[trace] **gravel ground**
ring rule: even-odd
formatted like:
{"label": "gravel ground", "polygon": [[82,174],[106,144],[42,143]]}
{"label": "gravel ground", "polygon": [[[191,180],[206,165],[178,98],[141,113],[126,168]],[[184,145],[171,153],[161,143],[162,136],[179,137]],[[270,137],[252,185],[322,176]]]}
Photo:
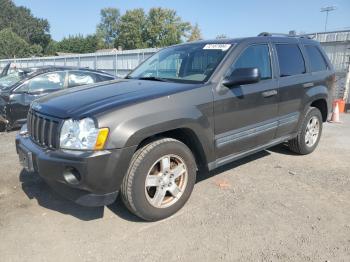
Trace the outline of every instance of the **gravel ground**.
{"label": "gravel ground", "polygon": [[182,210],[172,217],[160,222],[150,223],[141,221],[126,210],[120,201],[106,208],[84,208],[69,202],[56,194],[36,175],[23,172],[19,165],[14,145],[15,132],[0,134],[0,261],[192,261],[350,261],[350,115],[342,115],[343,124],[325,124],[323,136],[318,148],[312,155],[300,156],[291,153],[282,145],[254,155],[208,174],[199,174],[197,184],[190,200]]}

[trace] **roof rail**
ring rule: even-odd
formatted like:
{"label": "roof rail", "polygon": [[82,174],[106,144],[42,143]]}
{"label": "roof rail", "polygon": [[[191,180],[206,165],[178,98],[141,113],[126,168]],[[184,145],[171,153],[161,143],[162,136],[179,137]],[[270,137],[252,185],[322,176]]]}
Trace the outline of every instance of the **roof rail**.
{"label": "roof rail", "polygon": [[311,37],[307,35],[297,35],[295,31],[294,30],[290,31],[288,34],[282,33],[275,33],[263,32],[258,35],[258,36],[262,37],[263,35],[264,37],[271,36],[278,36],[291,37],[295,37],[306,38],[311,39]]}
{"label": "roof rail", "polygon": [[277,33],[263,32],[258,35],[259,36],[281,36],[294,37],[296,36],[296,32],[295,31],[291,31],[287,34],[283,33]]}

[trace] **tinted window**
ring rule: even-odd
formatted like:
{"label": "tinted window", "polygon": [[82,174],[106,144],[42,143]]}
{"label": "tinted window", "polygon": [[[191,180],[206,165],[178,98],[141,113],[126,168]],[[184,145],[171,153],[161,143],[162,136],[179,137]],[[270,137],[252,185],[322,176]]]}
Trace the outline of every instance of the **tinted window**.
{"label": "tinted window", "polygon": [[39,91],[44,90],[55,90],[62,89],[64,86],[64,82],[66,73],[64,72],[51,72],[53,73],[49,73],[37,76],[30,80],[29,79],[28,86],[28,91],[31,92]]}
{"label": "tinted window", "polygon": [[242,53],[238,59],[234,64],[230,72],[231,72],[235,69],[240,68],[258,68],[260,72],[262,80],[263,79],[267,79],[271,78],[271,65],[268,45],[264,44],[260,45],[256,45],[249,47]]}
{"label": "tinted window", "polygon": [[277,54],[279,63],[280,71],[280,76],[282,77],[294,75],[302,74],[306,72],[305,65],[305,63],[301,52],[297,44],[276,44]]}
{"label": "tinted window", "polygon": [[306,45],[305,47],[310,61],[311,71],[314,72],[320,71],[327,70],[327,65],[324,58],[319,49],[315,46]]}
{"label": "tinted window", "polygon": [[69,87],[79,86],[82,85],[91,84],[95,82],[95,75],[89,72],[77,71],[71,71],[70,73],[69,71],[68,82]]}

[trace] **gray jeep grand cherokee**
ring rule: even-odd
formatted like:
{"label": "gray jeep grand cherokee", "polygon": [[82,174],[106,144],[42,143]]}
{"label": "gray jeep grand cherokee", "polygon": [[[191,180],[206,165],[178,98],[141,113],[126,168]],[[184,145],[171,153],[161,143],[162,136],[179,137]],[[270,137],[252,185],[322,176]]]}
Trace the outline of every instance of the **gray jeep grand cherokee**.
{"label": "gray jeep grand cherokee", "polygon": [[129,210],[143,219],[152,221],[162,219],[173,214],[183,206],[190,196],[196,180],[196,172],[200,176],[203,170],[211,170],[240,158],[283,142],[288,141],[291,150],[300,154],[310,154],[316,147],[320,139],[323,122],[327,120],[335,77],[331,64],[318,43],[306,38],[262,34],[257,37],[194,42],[178,45],[163,49],[144,62],[124,79],[64,90],[37,100],[31,106],[27,122],[16,138],[16,145],[20,160],[25,169],[37,172],[48,184],[68,198],[82,205],[93,206],[107,205],[114,202],[119,192]]}

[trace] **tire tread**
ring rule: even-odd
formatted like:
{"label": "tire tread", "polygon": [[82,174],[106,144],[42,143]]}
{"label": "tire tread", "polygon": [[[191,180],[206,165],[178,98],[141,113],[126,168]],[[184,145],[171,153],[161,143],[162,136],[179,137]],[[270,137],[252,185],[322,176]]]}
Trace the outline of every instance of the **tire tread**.
{"label": "tire tread", "polygon": [[151,142],[142,147],[135,152],[131,160],[127,173],[124,178],[122,183],[121,190],[122,199],[125,205],[129,211],[145,220],[149,220],[143,216],[139,213],[135,207],[133,200],[132,193],[132,186],[134,177],[137,169],[143,160],[150,151],[156,147],[164,143],[172,142],[176,142],[181,143],[181,142],[175,139],[169,138],[164,138]]}
{"label": "tire tread", "polygon": [[[317,110],[320,115],[321,115],[321,113],[318,108],[314,107],[309,107],[304,113],[302,122],[300,126],[296,137],[288,141],[288,145],[290,150],[295,153],[302,155],[308,154],[310,152],[308,152],[303,148],[302,139],[304,139],[303,134],[303,129],[305,125],[305,121],[307,120],[307,117],[312,111]],[[322,117],[321,120],[322,122]]]}

